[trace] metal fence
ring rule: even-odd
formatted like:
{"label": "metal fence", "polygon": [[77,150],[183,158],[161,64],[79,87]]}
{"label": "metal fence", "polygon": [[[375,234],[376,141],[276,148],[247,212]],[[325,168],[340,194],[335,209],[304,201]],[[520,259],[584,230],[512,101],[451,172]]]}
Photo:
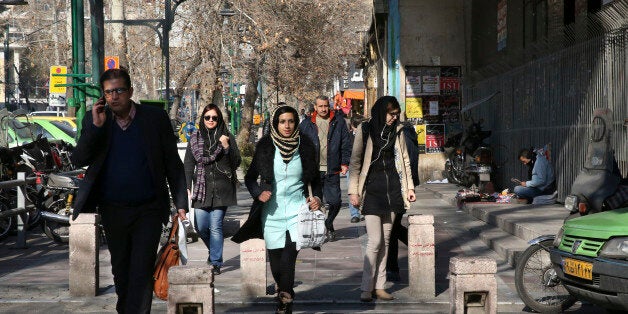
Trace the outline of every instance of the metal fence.
{"label": "metal fence", "polygon": [[624,28],[561,50],[502,74],[464,87],[464,98],[467,105],[497,93],[493,98],[468,110],[475,119],[484,118],[484,129],[493,130],[489,142],[494,149],[495,159],[499,167],[495,176],[495,184],[500,187],[513,186],[509,181],[511,177],[526,178],[526,171],[519,161],[517,155],[520,149],[531,146],[540,147],[551,142],[552,160],[556,174],[560,202],[568,194],[572,183],[582,167],[588,142],[588,133],[594,109],[599,108],[610,108],[613,113],[612,143],[623,176],[628,175],[628,121],[628,93],[626,83],[628,64],[627,48],[628,40],[628,28]]}
{"label": "metal fence", "polygon": [[36,178],[25,178],[25,173],[21,172],[17,174],[17,180],[12,180],[0,182],[0,189],[8,189],[17,187],[17,207],[0,212],[0,218],[11,217],[15,217],[17,220],[17,238],[15,246],[17,248],[26,248],[26,231],[28,227],[27,222],[28,219],[26,213],[35,209],[34,204],[28,204],[26,196],[25,185],[33,182]]}

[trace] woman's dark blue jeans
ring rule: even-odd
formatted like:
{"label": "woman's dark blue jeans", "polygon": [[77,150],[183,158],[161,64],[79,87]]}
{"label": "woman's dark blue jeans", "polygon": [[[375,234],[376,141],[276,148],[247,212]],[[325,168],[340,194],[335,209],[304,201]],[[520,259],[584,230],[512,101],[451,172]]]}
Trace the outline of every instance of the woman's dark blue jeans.
{"label": "woman's dark blue jeans", "polygon": [[223,247],[224,243],[223,228],[223,222],[227,206],[223,207],[219,207],[203,209],[204,208],[195,208],[195,223],[198,234],[208,248],[209,254],[208,262],[212,265],[221,267],[223,263]]}

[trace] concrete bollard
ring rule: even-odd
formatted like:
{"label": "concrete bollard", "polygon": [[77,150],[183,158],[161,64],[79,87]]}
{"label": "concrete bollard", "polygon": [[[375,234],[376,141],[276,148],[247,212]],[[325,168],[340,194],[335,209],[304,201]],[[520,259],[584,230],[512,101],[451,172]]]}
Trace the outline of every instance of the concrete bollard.
{"label": "concrete bollard", "polygon": [[434,219],[432,215],[411,215],[407,217],[409,222],[408,233],[408,254],[409,276],[409,283],[410,293],[413,297],[424,300],[435,298],[435,251],[434,226],[433,228]]}
{"label": "concrete bollard", "polygon": [[[266,296],[267,276],[266,266],[267,257],[265,245],[265,241],[262,239],[250,239],[240,244],[240,264],[242,280],[241,291],[243,295],[252,296]],[[246,221],[246,217],[241,220],[241,225]]]}
{"label": "concrete bollard", "polygon": [[206,314],[215,312],[214,305],[214,292],[213,275],[210,268],[206,266],[202,267],[185,265],[187,266],[175,266],[170,268],[168,272],[168,280],[169,284],[168,289],[167,313],[172,314],[190,314],[201,313]]}
{"label": "concrete bollard", "polygon": [[75,221],[70,220],[69,237],[69,288],[71,296],[84,297],[92,297],[97,295],[99,287],[99,229],[100,215],[91,213],[81,213]]}
{"label": "concrete bollard", "polygon": [[450,282],[449,286],[450,294],[450,313],[497,313],[497,287],[496,274],[497,268],[495,260],[487,257],[455,257],[450,260],[449,269]]}

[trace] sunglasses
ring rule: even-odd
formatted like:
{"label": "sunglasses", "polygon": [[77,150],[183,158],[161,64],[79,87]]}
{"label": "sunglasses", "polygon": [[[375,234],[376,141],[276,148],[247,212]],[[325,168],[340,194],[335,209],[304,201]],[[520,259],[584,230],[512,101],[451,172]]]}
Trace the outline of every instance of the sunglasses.
{"label": "sunglasses", "polygon": [[218,121],[218,116],[207,115],[209,116],[204,116],[204,120],[207,121]]}

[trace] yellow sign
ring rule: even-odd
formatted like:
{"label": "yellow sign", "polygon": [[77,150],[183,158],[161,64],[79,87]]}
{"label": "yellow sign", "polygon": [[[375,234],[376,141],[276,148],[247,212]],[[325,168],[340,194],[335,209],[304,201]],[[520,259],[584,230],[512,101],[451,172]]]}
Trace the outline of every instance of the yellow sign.
{"label": "yellow sign", "polygon": [[255,114],[253,117],[253,124],[255,125],[259,125],[261,121],[261,114]]}
{"label": "yellow sign", "polygon": [[564,258],[563,265],[563,269],[565,274],[567,274],[589,280],[592,280],[592,263],[577,260],[569,258]]}
{"label": "yellow sign", "polygon": [[108,56],[104,58],[104,70],[113,69],[118,69],[119,67],[119,57],[117,56]]}
{"label": "yellow sign", "polygon": [[411,119],[414,118],[421,118],[423,117],[422,104],[422,98],[406,98],[406,117]]}
{"label": "yellow sign", "polygon": [[419,145],[425,145],[426,141],[426,125],[422,124],[424,125],[416,125],[416,130],[418,142]]}
{"label": "yellow sign", "polygon": [[58,84],[67,84],[67,77],[63,76],[53,76],[53,74],[67,74],[67,66],[51,66],[50,68],[49,91],[49,93],[54,94],[65,94],[67,89],[66,87],[56,86]]}

